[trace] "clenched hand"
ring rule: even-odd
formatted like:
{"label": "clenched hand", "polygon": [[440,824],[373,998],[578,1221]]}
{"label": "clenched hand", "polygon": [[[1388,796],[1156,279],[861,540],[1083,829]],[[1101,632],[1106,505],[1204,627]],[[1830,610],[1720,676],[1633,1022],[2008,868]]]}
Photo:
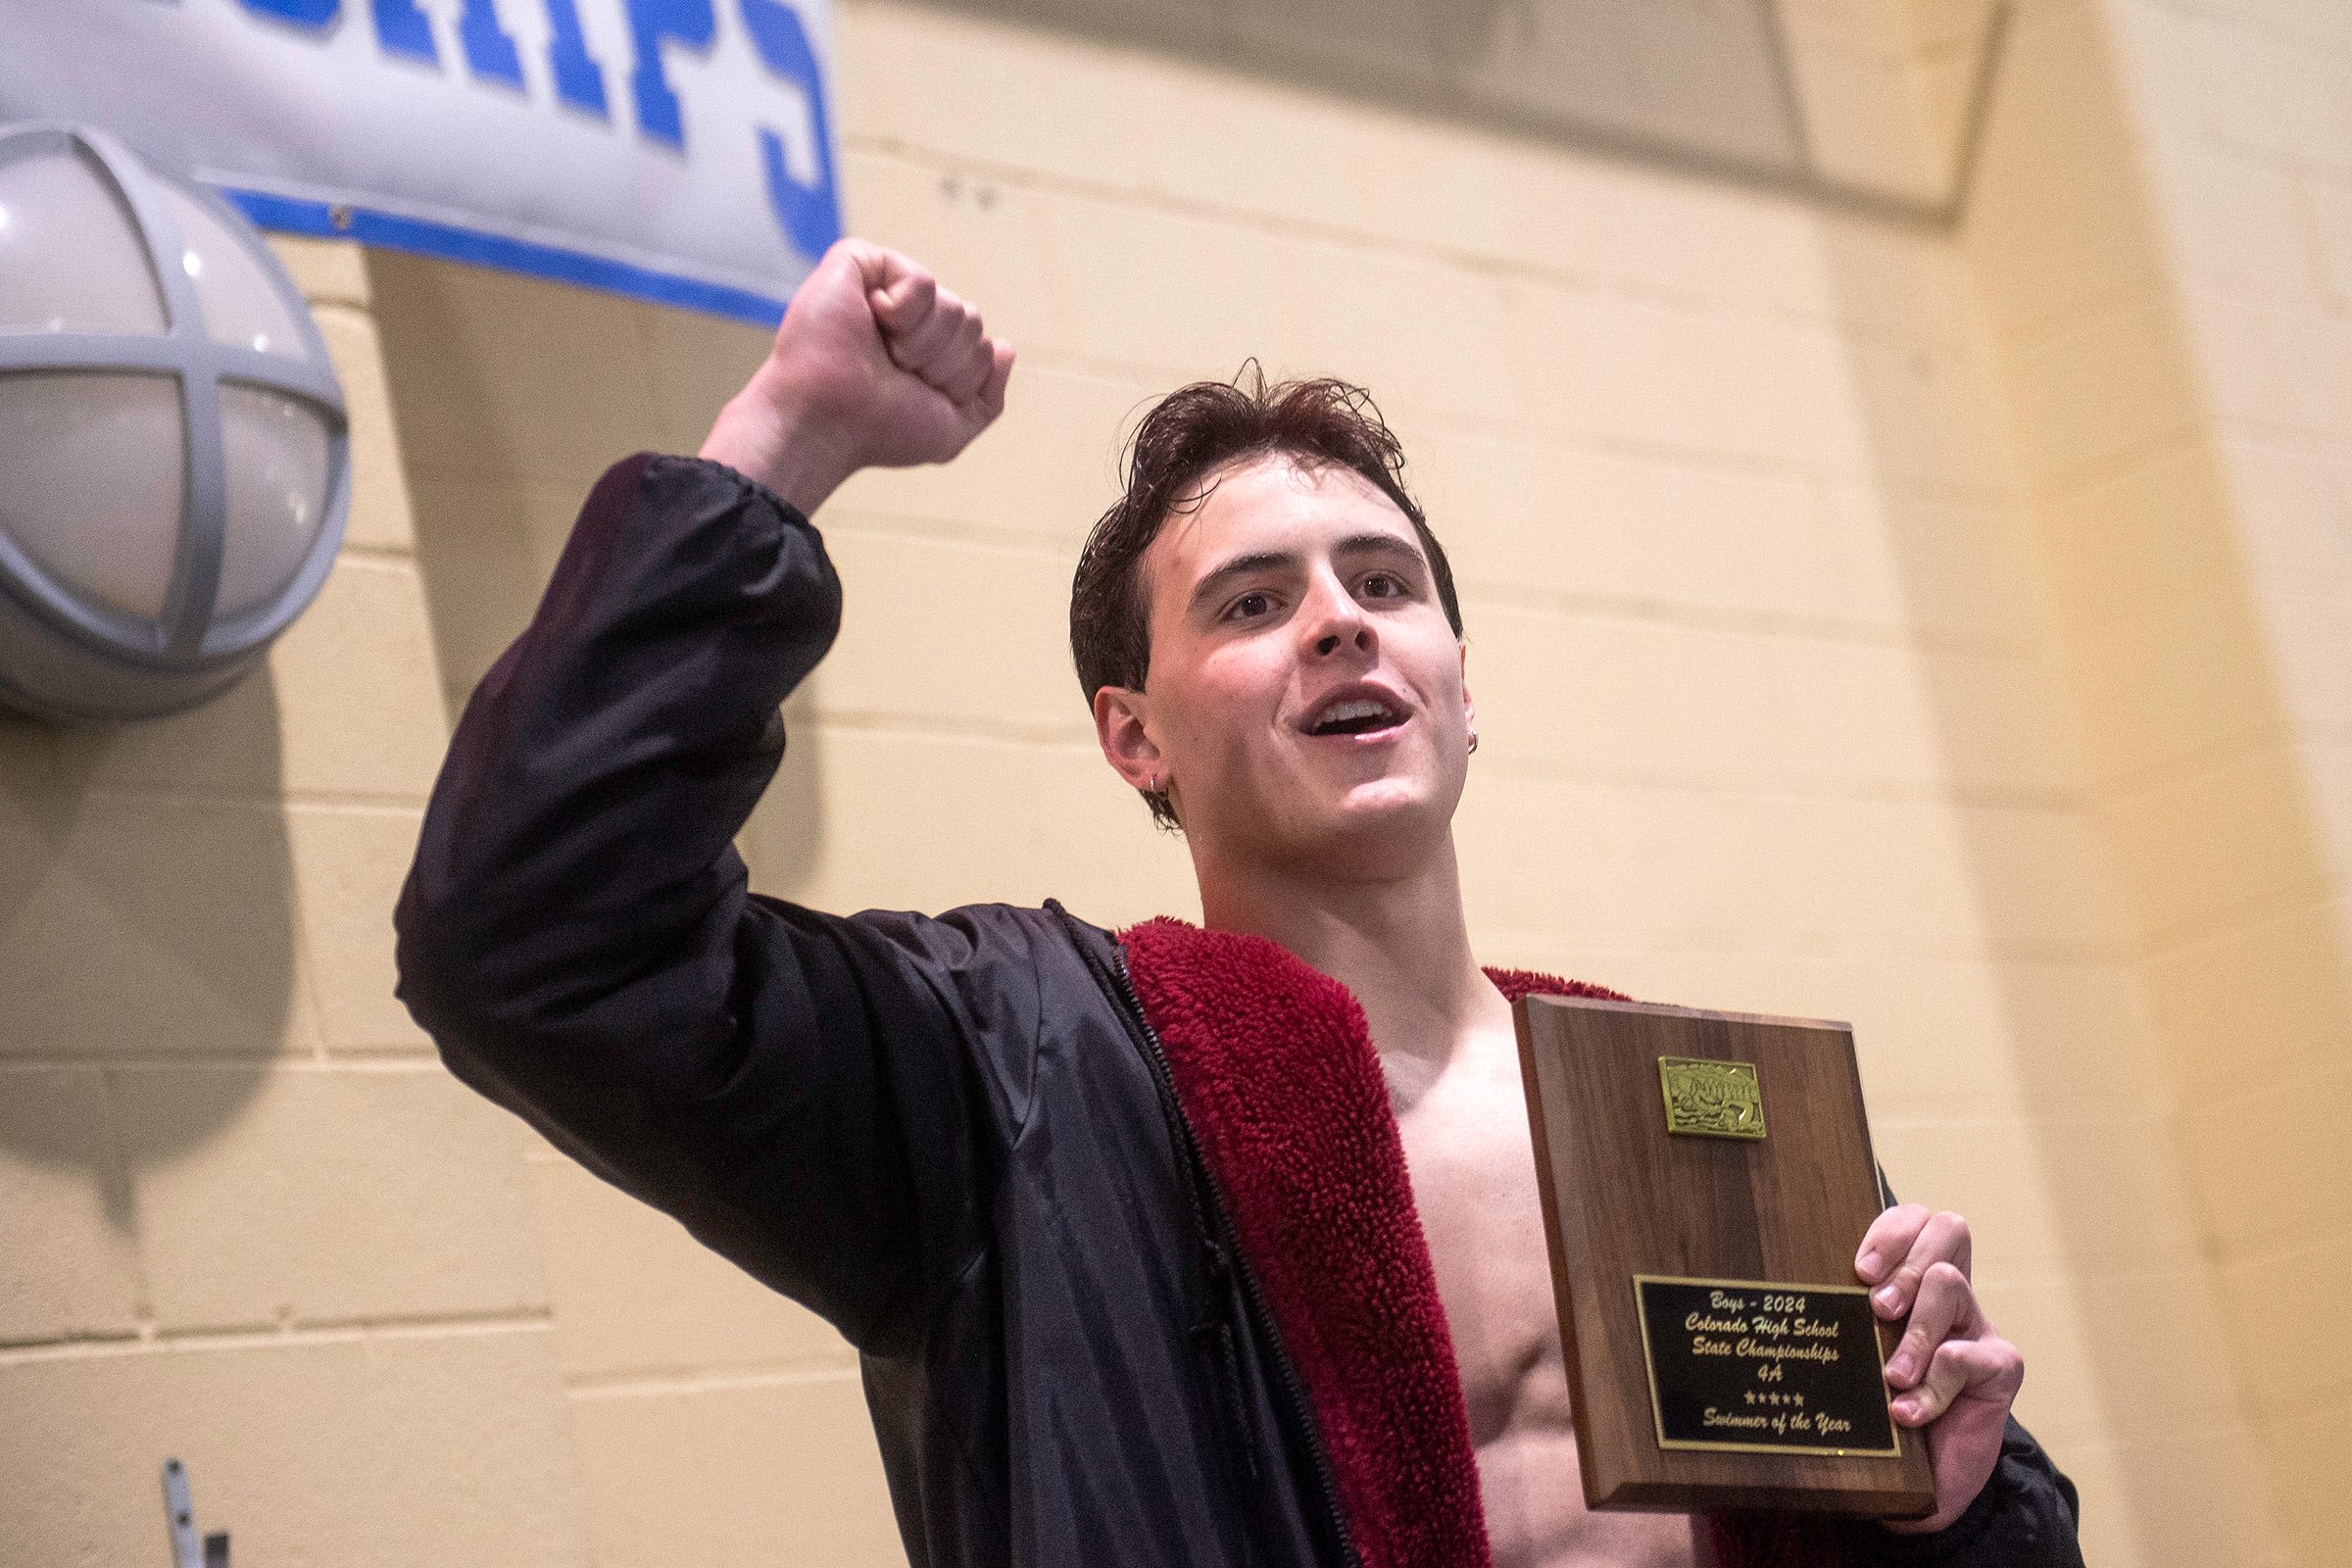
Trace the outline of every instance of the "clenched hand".
{"label": "clenched hand", "polygon": [[767,357],[745,387],[723,409],[699,454],[760,480],[807,514],[859,467],[908,466],[952,460],[1001,413],[1014,355],[1010,346],[987,335],[980,314],[905,256],[862,240],[845,239],[832,246],[797,292]]}

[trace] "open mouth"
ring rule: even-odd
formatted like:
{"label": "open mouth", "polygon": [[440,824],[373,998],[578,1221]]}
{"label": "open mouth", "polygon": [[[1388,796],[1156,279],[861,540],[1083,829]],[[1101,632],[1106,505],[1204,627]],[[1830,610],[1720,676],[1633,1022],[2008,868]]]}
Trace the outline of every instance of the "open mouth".
{"label": "open mouth", "polygon": [[1308,727],[1308,734],[1316,736],[1362,735],[1393,727],[1403,722],[1403,714],[1385,701],[1373,698],[1349,698],[1332,703],[1318,712]]}

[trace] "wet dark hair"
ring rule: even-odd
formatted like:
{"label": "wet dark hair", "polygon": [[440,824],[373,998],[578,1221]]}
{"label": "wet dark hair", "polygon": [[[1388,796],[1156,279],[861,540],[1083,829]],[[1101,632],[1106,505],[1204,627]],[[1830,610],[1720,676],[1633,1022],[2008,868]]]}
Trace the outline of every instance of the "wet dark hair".
{"label": "wet dark hair", "polygon": [[[1127,449],[1124,494],[1096,522],[1081,553],[1072,587],[1069,637],[1078,677],[1089,704],[1104,685],[1145,690],[1150,664],[1149,604],[1139,565],[1169,515],[1199,509],[1215,486],[1207,481],[1222,468],[1265,456],[1284,455],[1308,467],[1329,466],[1352,470],[1381,491],[1409,520],[1430,566],[1438,598],[1457,639],[1464,629],[1448,560],[1404,484],[1402,449],[1363,388],[1332,377],[1268,382],[1253,361],[1232,383],[1205,381],[1182,386],[1155,405],[1140,423]],[[1178,823],[1165,792],[1144,791],[1155,820],[1172,829]]]}

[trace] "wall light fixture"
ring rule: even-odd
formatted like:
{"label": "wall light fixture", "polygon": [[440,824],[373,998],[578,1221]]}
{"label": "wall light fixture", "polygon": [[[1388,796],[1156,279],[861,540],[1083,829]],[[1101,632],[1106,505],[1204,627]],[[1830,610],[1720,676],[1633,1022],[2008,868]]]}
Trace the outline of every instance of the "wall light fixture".
{"label": "wall light fixture", "polygon": [[347,407],[320,334],[286,270],[243,217],[202,186],[141,159],[102,130],[39,123],[0,128],[0,702],[47,717],[142,717],[183,709],[215,696],[249,670],[318,591],[340,542],[350,491]]}

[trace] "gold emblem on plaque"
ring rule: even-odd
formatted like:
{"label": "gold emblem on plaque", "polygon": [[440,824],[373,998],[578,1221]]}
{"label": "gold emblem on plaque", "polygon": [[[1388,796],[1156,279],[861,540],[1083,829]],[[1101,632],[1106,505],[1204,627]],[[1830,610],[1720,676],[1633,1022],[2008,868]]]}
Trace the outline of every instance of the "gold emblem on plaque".
{"label": "gold emblem on plaque", "polygon": [[1751,1140],[1767,1137],[1757,1070],[1753,1063],[1661,1055],[1659,1061],[1667,1128],[1670,1134]]}

